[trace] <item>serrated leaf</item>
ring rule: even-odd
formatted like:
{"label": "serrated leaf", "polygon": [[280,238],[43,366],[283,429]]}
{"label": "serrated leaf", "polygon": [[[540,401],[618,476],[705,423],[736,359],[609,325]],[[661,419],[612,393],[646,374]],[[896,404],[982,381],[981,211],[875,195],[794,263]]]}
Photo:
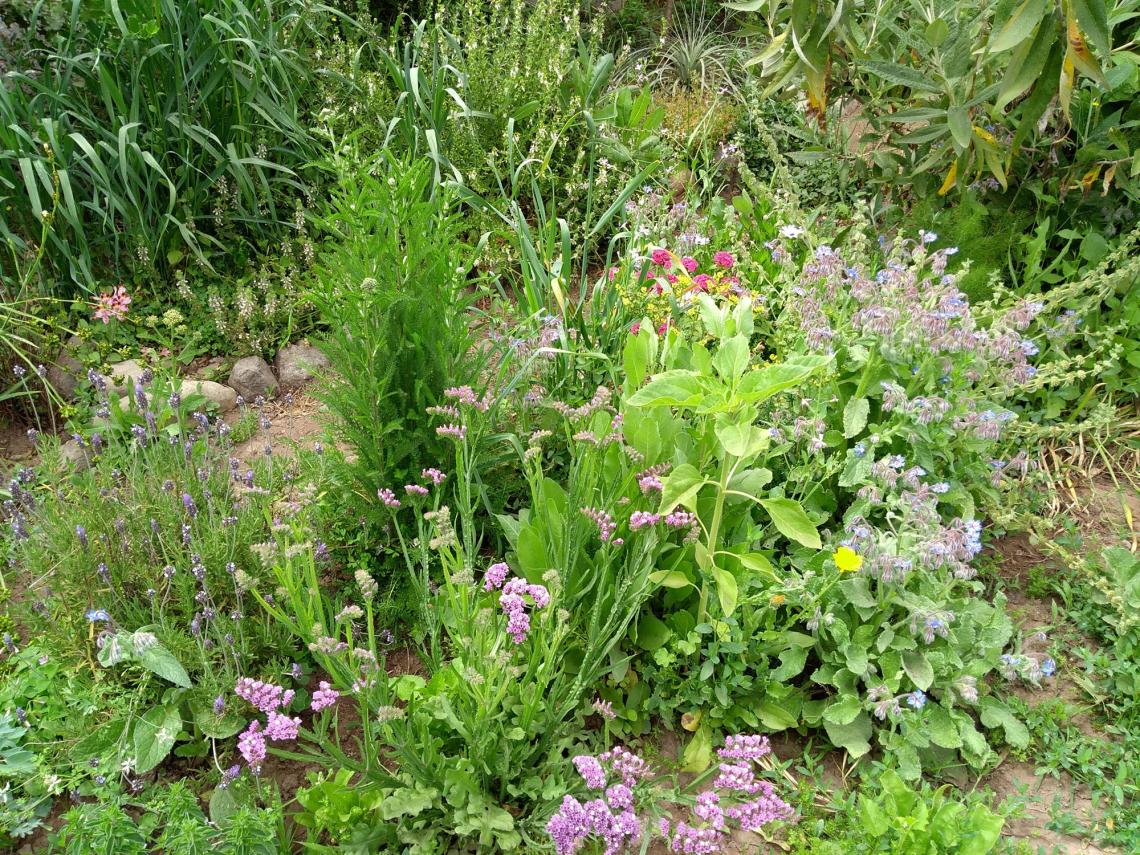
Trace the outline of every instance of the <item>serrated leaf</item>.
{"label": "serrated leaf", "polygon": [[940,705],[934,704],[928,704],[925,711],[925,729],[930,739],[934,744],[943,748],[952,749],[960,748],[963,744],[959,730],[949,711]]}
{"label": "serrated leaf", "polygon": [[182,718],[176,705],[154,707],[149,710],[135,722],[133,733],[134,759],[134,771],[138,774],[143,774],[152,770],[168,755],[176,740],[182,732]]}

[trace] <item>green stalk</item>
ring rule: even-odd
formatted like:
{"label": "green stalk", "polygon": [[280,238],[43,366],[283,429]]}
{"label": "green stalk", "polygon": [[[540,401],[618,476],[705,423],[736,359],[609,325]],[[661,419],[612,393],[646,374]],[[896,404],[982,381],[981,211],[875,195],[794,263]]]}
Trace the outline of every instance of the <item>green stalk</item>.
{"label": "green stalk", "polygon": [[[726,451],[722,463],[720,477],[717,487],[717,493],[712,522],[707,537],[706,548],[711,561],[715,560],[719,544],[719,530],[722,518],[728,482],[735,464],[734,456]],[[707,614],[709,579],[708,574],[702,574],[702,585],[700,595],[698,614],[698,623],[706,622]]]}

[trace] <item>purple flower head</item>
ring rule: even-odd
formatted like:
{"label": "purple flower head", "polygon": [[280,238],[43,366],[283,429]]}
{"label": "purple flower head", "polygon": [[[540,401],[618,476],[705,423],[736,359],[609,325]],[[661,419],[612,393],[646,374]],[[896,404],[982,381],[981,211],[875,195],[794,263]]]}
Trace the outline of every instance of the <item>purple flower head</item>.
{"label": "purple flower head", "polygon": [[484,591],[496,590],[501,588],[509,572],[509,566],[503,562],[497,562],[488,567],[484,575]]}
{"label": "purple flower head", "polygon": [[377,492],[378,497],[382,504],[390,508],[399,508],[401,504],[391,489],[387,488],[380,488]]}
{"label": "purple flower head", "polygon": [[265,733],[270,740],[277,741],[289,741],[297,738],[301,722],[299,717],[290,718],[276,711],[268,712],[267,723]]}
{"label": "purple flower head", "polygon": [[239,751],[254,774],[259,774],[261,765],[267,754],[266,736],[261,730],[261,722],[254,719],[247,728],[238,738],[238,745]]}
{"label": "purple flower head", "polygon": [[319,689],[313,693],[311,705],[311,709],[315,712],[330,707],[335,704],[339,697],[339,692],[331,688],[330,684],[326,681],[321,681],[319,685]]}

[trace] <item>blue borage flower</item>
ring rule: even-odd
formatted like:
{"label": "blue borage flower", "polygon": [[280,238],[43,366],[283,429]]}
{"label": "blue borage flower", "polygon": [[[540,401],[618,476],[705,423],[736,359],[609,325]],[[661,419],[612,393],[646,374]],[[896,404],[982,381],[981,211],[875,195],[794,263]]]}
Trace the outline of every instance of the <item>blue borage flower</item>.
{"label": "blue borage flower", "polygon": [[90,609],[84,614],[87,621],[93,624],[100,622],[110,622],[111,618],[107,610],[101,609]]}

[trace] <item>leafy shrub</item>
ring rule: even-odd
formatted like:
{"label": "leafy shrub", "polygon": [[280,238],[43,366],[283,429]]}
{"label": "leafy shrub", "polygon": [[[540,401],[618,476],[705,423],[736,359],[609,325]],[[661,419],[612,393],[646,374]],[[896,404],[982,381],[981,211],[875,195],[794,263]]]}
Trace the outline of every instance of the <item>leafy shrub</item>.
{"label": "leafy shrub", "polygon": [[474,379],[480,371],[468,310],[474,298],[467,277],[472,268],[472,251],[461,240],[461,224],[452,198],[433,189],[431,164],[423,159],[410,165],[384,159],[379,164],[379,176],[362,171],[342,176],[324,225],[338,240],[318,261],[310,296],[330,330],[320,344],[337,369],[320,393],[331,414],[333,434],[351,449],[351,457],[340,458],[330,473],[343,487],[337,503],[348,502],[354,517],[363,511],[374,526],[382,519],[377,489],[417,478],[423,468],[437,464],[446,446],[425,421],[425,408],[443,403],[444,388]]}

